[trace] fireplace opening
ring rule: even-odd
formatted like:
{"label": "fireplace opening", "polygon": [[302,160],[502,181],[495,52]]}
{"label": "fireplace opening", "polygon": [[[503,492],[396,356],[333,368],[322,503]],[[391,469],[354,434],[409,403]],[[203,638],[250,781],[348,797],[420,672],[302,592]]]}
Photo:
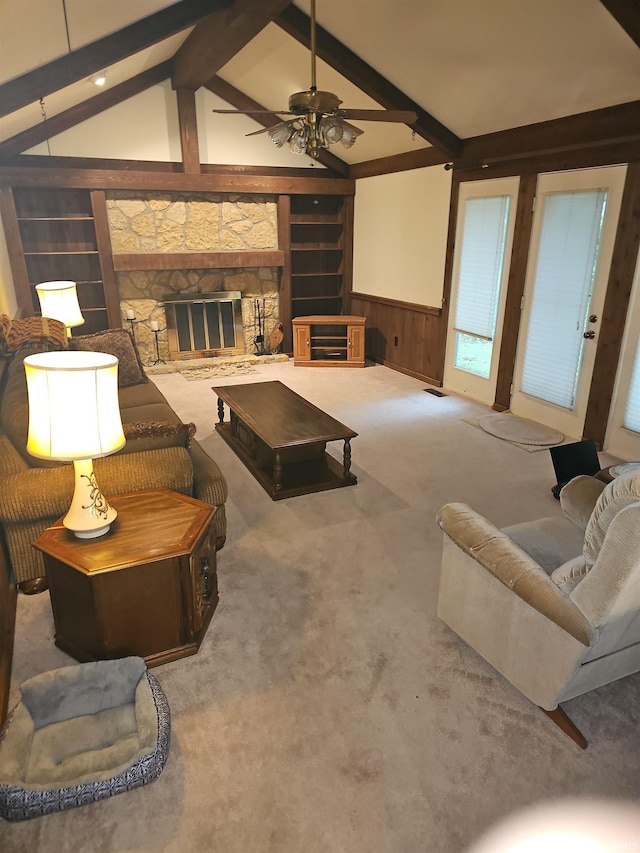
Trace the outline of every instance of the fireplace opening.
{"label": "fireplace opening", "polygon": [[167,324],[167,333],[170,359],[183,359],[213,356],[244,354],[245,348],[242,321],[242,308],[241,293],[237,291],[209,294],[182,294],[168,298],[164,302]]}

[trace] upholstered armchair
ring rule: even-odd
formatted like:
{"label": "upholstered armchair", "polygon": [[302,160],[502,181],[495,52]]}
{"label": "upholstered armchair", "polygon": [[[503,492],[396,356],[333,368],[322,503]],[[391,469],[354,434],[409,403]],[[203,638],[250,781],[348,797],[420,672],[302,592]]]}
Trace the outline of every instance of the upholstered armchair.
{"label": "upholstered armchair", "polygon": [[530,700],[540,707],[584,749],[588,742],[558,704],[640,670],[640,474],[636,470],[621,475],[608,484],[589,476],[576,477],[559,493],[563,515],[520,524],[501,530],[465,504],[448,503],[438,513],[438,523],[445,533],[438,603],[438,616]]}

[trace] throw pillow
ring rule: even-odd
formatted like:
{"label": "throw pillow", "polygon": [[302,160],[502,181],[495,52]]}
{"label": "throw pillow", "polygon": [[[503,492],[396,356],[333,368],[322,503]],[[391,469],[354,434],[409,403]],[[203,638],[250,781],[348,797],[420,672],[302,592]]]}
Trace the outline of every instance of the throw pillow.
{"label": "throw pillow", "polygon": [[123,423],[123,429],[126,440],[125,448],[121,452],[125,453],[137,452],[176,446],[189,449],[191,445],[191,440],[196,431],[196,424],[165,421],[149,421],[142,422]]}
{"label": "throw pillow", "polygon": [[120,387],[125,387],[144,383],[148,381],[140,358],[129,330],[123,329],[109,329],[88,335],[72,337],[69,342],[69,349],[88,351],[103,352],[116,356],[119,360],[118,373],[118,383]]}
{"label": "throw pillow", "polygon": [[640,501],[640,473],[636,470],[632,470],[617,477],[605,487],[594,508],[586,528],[583,553],[585,559],[590,566],[594,564],[597,559],[603,544],[609,525],[618,512],[626,506]]}
{"label": "throw pillow", "polygon": [[28,317],[11,320],[8,315],[4,314],[0,316],[0,352],[7,354],[16,352],[24,344],[34,345],[44,351],[51,348],[56,349],[63,349],[67,347],[68,338],[64,324],[52,318],[36,317]]}

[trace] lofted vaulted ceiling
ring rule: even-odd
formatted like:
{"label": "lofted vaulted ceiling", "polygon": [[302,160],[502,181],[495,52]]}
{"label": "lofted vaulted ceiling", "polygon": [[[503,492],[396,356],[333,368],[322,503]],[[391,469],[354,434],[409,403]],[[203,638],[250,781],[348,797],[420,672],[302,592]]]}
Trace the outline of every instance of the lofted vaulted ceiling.
{"label": "lofted vaulted ceiling", "polygon": [[[414,126],[360,122],[365,133],[350,150],[335,145],[330,151],[351,166],[399,155],[426,163],[460,159],[474,161],[615,141],[640,143],[640,4],[634,0],[317,0],[318,40],[318,87],[337,93],[346,108],[414,109],[419,117]],[[310,86],[309,0],[126,0],[2,0],[0,7],[0,163],[166,79],[177,89],[208,90],[213,105],[249,108],[287,109],[289,95]],[[102,69],[108,72],[108,85],[99,92],[89,78]],[[216,115],[214,127],[222,133],[236,118]],[[262,126],[246,117],[243,132]]]}

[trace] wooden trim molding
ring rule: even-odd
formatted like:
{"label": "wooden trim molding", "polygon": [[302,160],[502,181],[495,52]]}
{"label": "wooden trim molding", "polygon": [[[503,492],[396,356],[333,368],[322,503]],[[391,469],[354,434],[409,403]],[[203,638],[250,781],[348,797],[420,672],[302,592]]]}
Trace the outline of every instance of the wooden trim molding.
{"label": "wooden trim molding", "polygon": [[220,269],[268,267],[282,267],[284,263],[284,253],[280,250],[272,251],[243,251],[213,252],[141,253],[118,253],[113,255],[114,271],[151,270],[206,269]]}
{"label": "wooden trim molding", "polygon": [[293,353],[291,295],[292,295],[290,237],[290,221],[291,203],[289,195],[280,195],[277,201],[277,212],[278,244],[283,254],[283,263],[280,275],[279,319],[283,327],[283,334],[282,351],[289,354]]}
{"label": "wooden trim molding", "polygon": [[149,190],[186,192],[218,192],[264,194],[268,195],[293,194],[353,195],[355,191],[355,181],[345,178],[322,178],[316,173],[311,177],[300,177],[288,174],[266,175],[226,171],[222,173],[204,173],[196,175],[159,171],[114,171],[102,169],[67,169],[27,168],[0,166],[0,186],[44,187],[55,188],[72,187],[94,189]]}
{"label": "wooden trim molding", "polygon": [[351,292],[351,298],[360,300],[398,308],[404,308],[415,312],[439,316],[442,314],[442,309],[440,308],[384,297],[358,292]]}

